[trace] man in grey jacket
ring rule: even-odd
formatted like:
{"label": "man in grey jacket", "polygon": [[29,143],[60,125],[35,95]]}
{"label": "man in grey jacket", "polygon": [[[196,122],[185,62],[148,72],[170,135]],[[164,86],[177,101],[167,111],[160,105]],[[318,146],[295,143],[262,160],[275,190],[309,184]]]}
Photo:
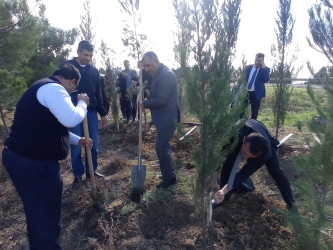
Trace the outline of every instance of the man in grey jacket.
{"label": "man in grey jacket", "polygon": [[166,188],[176,183],[176,177],[171,154],[169,143],[175,131],[177,122],[180,122],[180,108],[177,84],[176,78],[170,69],[158,61],[160,60],[154,52],[146,52],[142,58],[142,65],[149,74],[153,76],[150,98],[140,103],[141,108],[149,108],[151,111],[152,119],[157,131],[157,136],[155,146],[156,153],[159,160],[162,177],[162,182],[157,185],[157,188]]}

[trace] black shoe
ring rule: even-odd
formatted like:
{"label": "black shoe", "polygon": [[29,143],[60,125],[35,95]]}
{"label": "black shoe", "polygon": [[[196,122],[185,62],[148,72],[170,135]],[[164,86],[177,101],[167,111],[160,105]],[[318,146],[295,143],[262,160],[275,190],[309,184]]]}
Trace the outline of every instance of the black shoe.
{"label": "black shoe", "polygon": [[74,177],[74,180],[72,184],[75,185],[81,185],[83,181],[82,182],[82,177]]}
{"label": "black shoe", "polygon": [[168,188],[168,187],[176,184],[176,177],[174,177],[168,181],[163,181],[156,186],[158,188]]}
{"label": "black shoe", "polygon": [[[94,172],[94,176],[98,178],[104,178],[105,176],[103,174],[96,172]],[[90,174],[88,173],[86,173],[86,177],[87,179],[90,178]]]}

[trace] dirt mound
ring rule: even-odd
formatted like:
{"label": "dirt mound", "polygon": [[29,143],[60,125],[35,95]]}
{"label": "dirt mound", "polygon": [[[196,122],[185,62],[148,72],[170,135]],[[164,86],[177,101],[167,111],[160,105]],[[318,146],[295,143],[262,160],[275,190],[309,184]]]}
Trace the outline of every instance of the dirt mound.
{"label": "dirt mound", "polygon": [[[156,189],[156,184],[160,182],[159,176],[159,167],[154,147],[156,132],[155,128],[150,124],[144,133],[143,156],[143,162],[147,167],[147,176],[143,195],[140,203],[131,202],[131,166],[137,162],[137,124],[120,124],[120,131],[116,130],[114,124],[109,125],[105,130],[101,130],[100,139],[99,171],[105,175],[105,179],[96,179],[97,191],[97,197],[93,197],[89,181],[85,180],[82,186],[75,188],[72,184],[73,178],[69,159],[61,162],[64,185],[61,225],[62,224],[60,243],[64,249],[285,249],[285,243],[293,240],[293,234],[285,225],[283,217],[277,213],[273,212],[272,206],[284,210],[285,206],[274,183],[268,175],[266,169],[262,168],[253,178],[256,188],[256,192],[245,194],[234,194],[219,207],[213,211],[213,227],[208,228],[209,236],[204,239],[201,226],[203,221],[196,213],[197,209],[192,196],[193,180],[195,176],[195,169],[193,164],[191,142],[179,140],[176,134],[171,141],[171,148],[177,171],[177,185],[165,190]],[[0,249],[27,249],[28,244],[26,236],[25,219],[21,202],[12,185],[11,181],[2,177],[2,187],[0,191]],[[286,148],[284,154],[285,158],[281,158],[281,165],[292,183],[299,177],[292,162],[288,157],[292,154]],[[195,142],[200,134],[196,131],[189,137]],[[216,191],[218,187],[216,182]]]}

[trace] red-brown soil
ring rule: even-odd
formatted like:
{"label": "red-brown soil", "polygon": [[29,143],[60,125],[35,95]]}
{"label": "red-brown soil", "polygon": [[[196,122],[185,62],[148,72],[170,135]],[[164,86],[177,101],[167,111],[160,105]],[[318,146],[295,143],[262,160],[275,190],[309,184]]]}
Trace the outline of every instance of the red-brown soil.
{"label": "red-brown soil", "polygon": [[[137,124],[121,124],[120,131],[116,131],[113,124],[100,131],[100,142],[99,171],[106,176],[104,180],[96,179],[98,193],[95,199],[91,198],[90,184],[86,182],[79,188],[72,188],[73,177],[69,158],[62,162],[62,175],[64,184],[60,243],[64,249],[220,249],[286,249],[286,245],[294,240],[292,230],[288,228],[283,216],[273,211],[277,208],[285,211],[285,205],[276,186],[264,167],[252,177],[257,190],[252,193],[234,195],[221,206],[213,211],[213,227],[207,228],[209,237],[203,238],[201,225],[202,221],[197,212],[192,195],[193,179],[195,175],[195,168],[192,164],[191,147],[187,141],[179,141],[176,134],[171,141],[171,148],[176,166],[177,176],[177,186],[163,190],[159,190],[154,187],[161,180],[157,177],[160,173],[157,159],[154,148],[155,136],[155,128],[150,125],[148,132],[144,133],[143,162],[147,167],[147,175],[143,197],[140,204],[131,202],[131,184],[130,180],[131,166],[137,163]],[[1,166],[0,175],[0,249],[28,249],[25,220],[22,204],[10,180]],[[292,184],[299,177],[293,160],[294,156],[304,152],[301,139],[294,135],[280,150],[280,164]],[[198,138],[197,130],[190,137]],[[281,138],[291,131],[282,131]],[[218,186],[216,182],[216,191]]]}

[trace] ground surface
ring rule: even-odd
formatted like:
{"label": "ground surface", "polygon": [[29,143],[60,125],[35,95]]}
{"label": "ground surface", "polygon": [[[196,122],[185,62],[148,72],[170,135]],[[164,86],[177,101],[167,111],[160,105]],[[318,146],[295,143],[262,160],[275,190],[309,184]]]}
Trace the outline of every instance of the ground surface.
{"label": "ground surface", "polygon": [[[145,191],[140,204],[131,202],[131,184],[130,180],[131,166],[137,162],[137,124],[121,124],[120,131],[116,131],[114,126],[110,125],[100,133],[99,171],[107,177],[103,180],[96,180],[98,194],[94,201],[91,197],[90,186],[87,182],[79,188],[72,187],[73,178],[69,159],[62,162],[62,175],[64,183],[62,214],[62,225],[60,241],[63,249],[225,249],[286,249],[286,243],[293,240],[293,233],[287,226],[283,216],[273,211],[275,207],[285,212],[285,205],[274,183],[264,167],[254,175],[253,180],[257,189],[253,193],[234,195],[221,206],[213,211],[213,227],[208,227],[209,237],[204,240],[202,235],[201,220],[196,212],[191,189],[196,170],[191,164],[192,159],[190,143],[179,141],[177,135],[172,138],[171,147],[177,171],[177,185],[166,190],[159,190],[154,187],[159,181],[159,166],[154,150],[155,128],[149,125],[146,133],[144,133],[143,162],[147,167],[147,177],[145,183]],[[21,202],[14,188],[1,167],[0,174],[0,249],[28,249],[26,233],[25,219]],[[294,157],[305,152],[300,135],[294,135],[280,150],[280,164],[292,184],[299,177],[293,161]],[[281,138],[293,131],[291,127],[287,131],[281,130]],[[197,138],[199,133],[195,131],[190,137]],[[190,126],[184,126],[185,130],[189,130]]]}

